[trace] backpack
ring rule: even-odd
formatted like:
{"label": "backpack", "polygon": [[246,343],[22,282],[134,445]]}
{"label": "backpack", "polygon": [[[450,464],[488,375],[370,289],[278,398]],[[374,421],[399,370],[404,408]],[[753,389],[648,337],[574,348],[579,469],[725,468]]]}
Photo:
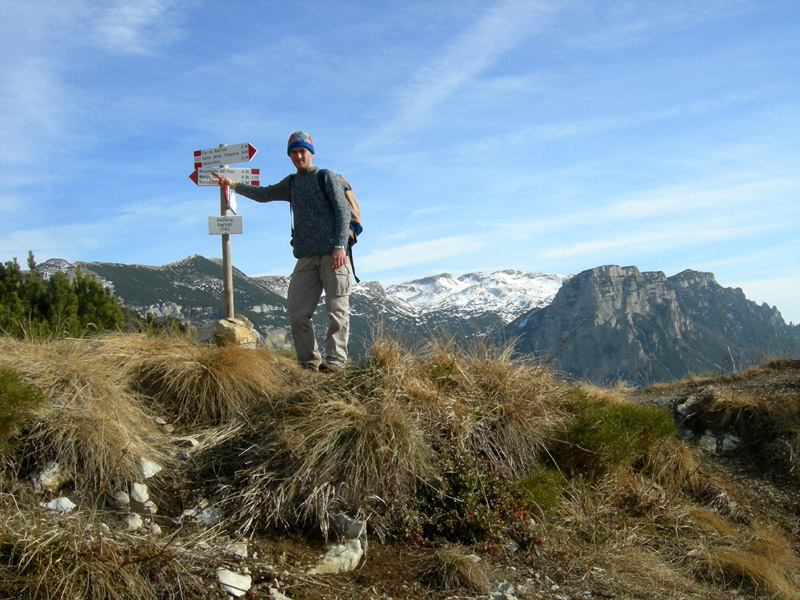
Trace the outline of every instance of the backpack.
{"label": "backpack", "polygon": [[[354,278],[357,283],[361,281],[356,275],[353,258],[352,246],[356,244],[358,240],[358,235],[362,234],[363,228],[361,218],[360,206],[349,182],[341,175],[333,173],[341,181],[344,191],[351,217],[349,228],[349,236],[347,252],[349,257]],[[325,197],[330,201],[325,190],[324,179],[325,169],[318,170],[318,182],[320,189]]]}

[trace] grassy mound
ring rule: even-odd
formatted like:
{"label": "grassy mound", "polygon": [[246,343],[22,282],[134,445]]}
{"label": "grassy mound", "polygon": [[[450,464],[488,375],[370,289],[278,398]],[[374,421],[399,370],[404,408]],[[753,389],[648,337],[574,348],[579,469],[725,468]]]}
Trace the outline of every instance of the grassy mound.
{"label": "grassy mound", "polygon": [[[359,582],[367,578],[394,598],[486,594],[497,580],[518,577],[519,597],[539,584],[573,586],[571,594],[645,598],[729,598],[735,589],[752,598],[799,599],[796,518],[789,507],[800,500],[794,487],[779,492],[760,479],[736,477],[677,436],[671,411],[638,401],[633,390],[566,384],[544,367],[514,362],[510,348],[462,347],[438,340],[412,351],[391,339],[377,339],[364,360],[332,375],[309,373],[270,351],[198,344],[183,336],[109,335],[92,340],[22,341],[0,338],[0,469],[0,596],[28,598],[220,598],[211,580],[219,564],[241,565],[219,549],[232,538],[246,538],[261,554],[249,560],[257,597],[281,579],[291,599],[358,597]],[[689,424],[738,432],[747,441],[742,452],[755,448],[756,427],[765,434],[756,454],[792,474],[796,453],[797,384],[745,393],[748,374],[739,379],[681,382],[649,393],[674,395],[677,407],[688,389],[696,400]],[[404,557],[394,561],[383,551],[368,555],[361,575],[332,586],[291,570],[286,561],[299,544],[334,536],[332,524],[341,513],[367,523],[367,534]],[[148,518],[163,527],[166,538],[124,528],[123,514],[95,500],[141,480],[145,461],[164,467],[149,483],[161,510]],[[180,518],[200,498],[223,516],[211,529]],[[46,510],[40,505],[61,494],[78,500],[80,508],[71,514]],[[53,485],[42,487],[40,474],[57,464],[63,477]],[[200,442],[191,449],[182,445],[188,437]]]}

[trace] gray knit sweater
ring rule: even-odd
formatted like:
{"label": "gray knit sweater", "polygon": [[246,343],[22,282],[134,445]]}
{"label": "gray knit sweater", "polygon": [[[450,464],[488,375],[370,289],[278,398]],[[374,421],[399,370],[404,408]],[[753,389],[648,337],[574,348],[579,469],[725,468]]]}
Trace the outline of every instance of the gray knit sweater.
{"label": "gray knit sweater", "polygon": [[326,170],[323,176],[327,199],[320,188],[318,177],[319,167],[313,167],[309,170],[289,175],[277,183],[265,186],[256,186],[241,184],[235,186],[236,193],[259,202],[282,201],[290,201],[293,220],[292,241],[293,253],[296,258],[331,254],[336,245],[347,249],[350,215],[343,188],[338,177]]}

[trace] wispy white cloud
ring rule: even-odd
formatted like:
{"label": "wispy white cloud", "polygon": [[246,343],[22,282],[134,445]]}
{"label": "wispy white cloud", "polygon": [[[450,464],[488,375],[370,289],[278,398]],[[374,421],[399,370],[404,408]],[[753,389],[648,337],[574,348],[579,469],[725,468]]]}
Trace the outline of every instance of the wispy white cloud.
{"label": "wispy white cloud", "polygon": [[476,253],[485,247],[489,240],[476,235],[465,235],[463,236],[451,236],[435,239],[410,243],[372,252],[358,257],[359,267],[365,270],[394,269],[427,263],[456,255]]}
{"label": "wispy white cloud", "polygon": [[113,52],[123,54],[151,54],[162,45],[175,39],[180,34],[175,22],[176,16],[171,10],[176,2],[167,0],[115,0],[101,7],[94,20],[95,44]]}
{"label": "wispy white cloud", "polygon": [[712,228],[708,227],[687,228],[677,228],[662,232],[657,224],[653,224],[648,228],[633,235],[621,233],[614,237],[589,241],[553,248],[542,253],[542,258],[549,259],[579,258],[587,263],[606,253],[614,252],[619,255],[632,255],[655,252],[670,252],[680,248],[692,246],[713,244],[726,240],[745,238],[752,235],[775,229],[777,225],[765,223],[735,228],[727,227]]}
{"label": "wispy white cloud", "polygon": [[542,26],[546,10],[542,3],[523,0],[508,0],[492,8],[482,15],[473,27],[457,38],[443,51],[442,56],[431,61],[418,71],[411,81],[395,90],[394,94],[395,100],[394,113],[374,136],[362,142],[365,148],[377,143],[385,145],[389,139],[396,139],[427,124],[440,108],[444,107],[457,91],[466,85],[524,38],[533,34]]}

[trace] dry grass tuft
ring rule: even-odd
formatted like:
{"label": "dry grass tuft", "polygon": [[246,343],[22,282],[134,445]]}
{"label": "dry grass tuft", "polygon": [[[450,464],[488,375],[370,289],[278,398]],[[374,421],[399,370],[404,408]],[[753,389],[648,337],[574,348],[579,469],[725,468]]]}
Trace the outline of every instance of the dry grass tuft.
{"label": "dry grass tuft", "polygon": [[447,545],[431,553],[424,566],[419,573],[420,580],[436,589],[444,591],[465,590],[482,594],[488,594],[491,590],[491,572],[478,557],[471,555],[461,546]]}
{"label": "dry grass tuft", "polygon": [[[326,534],[330,518],[339,511],[376,517],[390,509],[408,503],[420,481],[433,477],[431,449],[412,412],[401,402],[388,402],[382,399],[358,399],[332,395],[320,402],[312,401],[296,405],[275,428],[270,427],[242,458],[245,466],[243,486],[233,499],[236,506],[236,521],[242,524],[242,531],[251,531],[254,527],[296,523],[318,525]],[[373,525],[380,531],[380,522]]]}
{"label": "dry grass tuft", "polygon": [[708,510],[696,509],[690,514],[691,520],[709,535],[703,539],[699,554],[703,556],[711,575],[727,582],[732,580],[737,585],[745,584],[757,591],[770,594],[785,600],[800,600],[798,573],[800,562],[782,531],[776,526],[757,524],[752,526],[735,524]]}
{"label": "dry grass tuft", "polygon": [[26,382],[41,394],[42,400],[30,414],[24,427],[25,433],[17,453],[22,464],[41,465],[54,461],[73,478],[77,486],[99,491],[113,485],[126,487],[128,483],[141,479],[140,471],[143,458],[164,466],[171,463],[168,442],[144,406],[141,397],[133,391],[126,374],[99,356],[93,343],[77,340],[65,340],[30,343],[0,338],[0,365],[15,370],[23,376]]}
{"label": "dry grass tuft", "polygon": [[444,434],[446,443],[488,460],[490,469],[511,476],[521,475],[538,463],[540,454],[548,437],[565,416],[559,407],[561,397],[567,393],[566,386],[554,379],[551,371],[540,367],[523,365],[511,360],[513,347],[495,348],[478,342],[464,351],[453,342],[448,343],[436,342],[422,352],[421,367],[439,391],[434,427]]}
{"label": "dry grass tuft", "polygon": [[[131,598],[153,600],[208,597],[209,582],[200,573],[213,569],[218,557],[204,557],[199,545],[191,552],[192,568],[186,566],[189,553],[171,547],[168,541],[159,542],[140,535],[101,527],[99,516],[88,510],[69,515],[47,512],[38,508],[34,498],[28,498],[24,488],[0,489],[0,597],[27,600],[73,598],[105,600],[126,600]],[[207,567],[197,569],[204,562]]]}
{"label": "dry grass tuft", "polygon": [[243,531],[296,521],[319,526],[325,534],[332,513],[343,510],[370,516],[372,529],[381,535],[407,518],[418,486],[438,486],[442,472],[453,467],[448,463],[450,451],[465,452],[491,476],[522,474],[537,463],[537,454],[547,433],[561,417],[556,399],[565,389],[543,369],[515,365],[510,358],[510,349],[492,354],[489,348],[469,353],[447,344],[433,345],[418,358],[394,341],[378,340],[367,359],[333,377],[316,380],[314,385],[274,406],[273,414],[281,414],[278,425],[248,414],[248,421],[265,423],[251,432],[246,448],[214,449],[216,456],[226,455],[242,469],[243,484],[228,500]]}
{"label": "dry grass tuft", "polygon": [[236,346],[217,346],[197,343],[183,336],[163,336],[147,334],[109,336],[103,339],[104,352],[130,374],[141,392],[154,399],[160,409],[184,425],[206,425],[223,423],[241,414],[254,404],[287,392],[291,383],[296,383],[297,370],[292,361],[263,349],[249,349]]}
{"label": "dry grass tuft", "polygon": [[655,482],[667,489],[676,492],[681,491],[695,497],[707,486],[701,471],[701,463],[697,461],[689,447],[683,441],[673,438],[665,438],[654,447],[650,447],[646,454],[643,471],[651,476]]}

